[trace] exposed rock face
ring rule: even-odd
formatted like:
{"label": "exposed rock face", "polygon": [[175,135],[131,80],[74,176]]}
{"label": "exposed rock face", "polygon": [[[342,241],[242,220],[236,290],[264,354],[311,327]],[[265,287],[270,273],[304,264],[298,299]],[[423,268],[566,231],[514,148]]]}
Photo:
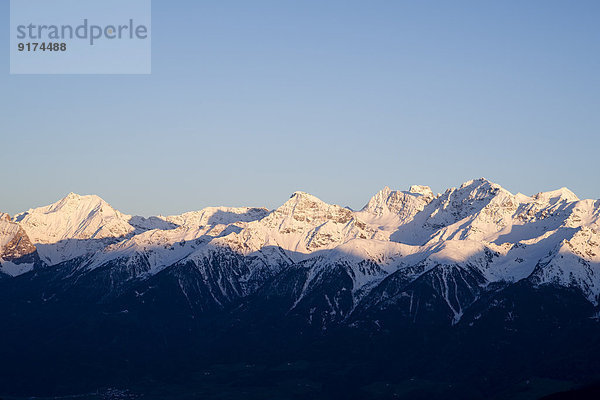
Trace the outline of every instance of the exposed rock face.
{"label": "exposed rock face", "polygon": [[218,239],[218,242],[246,254],[258,251],[266,247],[278,247],[284,250],[300,254],[308,254],[315,251],[333,248],[355,238],[369,239],[385,237],[377,229],[362,221],[356,213],[349,209],[336,205],[328,204],[314,196],[303,192],[295,192],[288,201],[262,219],[249,223],[240,232]]}
{"label": "exposed rock face", "polygon": [[0,253],[2,259],[9,261],[13,261],[21,259],[28,256],[32,256],[36,252],[36,248],[31,242],[24,231],[20,226],[18,230],[15,235],[2,249]]}
{"label": "exposed rock face", "polygon": [[361,216],[366,219],[370,219],[369,217],[383,218],[391,219],[394,225],[404,224],[409,222],[433,200],[434,196],[430,188],[426,186],[419,186],[413,185],[408,192],[404,191],[393,191],[387,186],[375,195],[362,210]]}
{"label": "exposed rock face", "polygon": [[40,261],[36,249],[23,229],[16,223],[11,222],[10,217],[6,214],[0,214],[0,272],[10,275],[17,275],[32,270],[35,265],[39,265]]}

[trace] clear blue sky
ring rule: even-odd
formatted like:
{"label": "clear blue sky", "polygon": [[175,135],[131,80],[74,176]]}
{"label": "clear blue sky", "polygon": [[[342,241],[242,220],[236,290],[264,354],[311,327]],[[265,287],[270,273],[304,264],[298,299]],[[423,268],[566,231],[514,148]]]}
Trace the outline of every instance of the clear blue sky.
{"label": "clear blue sky", "polygon": [[359,208],[384,185],[403,190],[412,184],[427,184],[436,192],[482,175],[514,192],[532,193],[567,186],[581,197],[600,198],[600,1],[394,1],[304,0],[243,1],[153,0],[153,72],[151,76],[9,76],[8,0],[0,4],[2,18],[0,92],[0,210],[13,213],[53,202],[70,192],[99,194],[121,211],[145,215],[178,213],[211,205],[246,205],[274,207],[284,202],[295,189],[310,192],[326,201]]}

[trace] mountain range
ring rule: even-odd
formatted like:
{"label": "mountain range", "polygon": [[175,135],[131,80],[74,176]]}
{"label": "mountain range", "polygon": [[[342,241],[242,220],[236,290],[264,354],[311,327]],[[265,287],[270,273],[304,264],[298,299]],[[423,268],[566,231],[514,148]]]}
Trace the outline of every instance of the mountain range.
{"label": "mountain range", "polygon": [[[533,398],[600,379],[600,200],[581,200],[567,188],[532,195],[514,194],[482,177],[435,195],[428,186],[412,186],[406,191],[381,189],[359,210],[329,204],[308,193],[296,192],[278,209],[213,207],[174,216],[141,217],[122,214],[98,196],[70,194],[53,204],[10,216],[0,213],[0,321],[0,349],[6,361],[0,369],[0,394],[35,395],[74,394],[100,387],[129,387],[166,378],[174,369],[187,376],[186,394],[192,386],[207,398],[233,389],[205,379],[217,375],[214,365],[264,365],[263,370],[251,372],[253,385],[243,384],[247,398],[269,394],[331,398],[341,394],[347,398],[433,398],[451,393],[463,398],[513,398],[516,392]],[[301,379],[302,389],[276,386],[271,379],[282,374],[279,365],[287,366],[286,379]],[[301,360],[311,367],[292,372]],[[193,378],[200,369],[209,375]],[[338,372],[350,365],[352,371]]]}

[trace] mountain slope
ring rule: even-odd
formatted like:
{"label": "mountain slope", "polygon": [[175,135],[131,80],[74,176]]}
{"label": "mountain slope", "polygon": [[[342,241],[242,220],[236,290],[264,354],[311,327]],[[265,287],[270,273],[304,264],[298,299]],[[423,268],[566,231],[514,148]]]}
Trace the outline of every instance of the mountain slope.
{"label": "mountain slope", "polygon": [[81,196],[71,193],[64,198],[51,205],[30,210],[15,216],[14,221],[20,224],[38,248],[42,259],[49,264],[53,265],[77,257],[92,253],[102,248],[106,245],[135,232],[136,228],[129,223],[131,217],[123,214],[113,208],[98,196]]}
{"label": "mountain slope", "polygon": [[[298,191],[277,209],[212,207],[179,215],[144,218],[120,213],[99,197],[70,195],[56,203],[11,217],[0,213],[0,350],[4,362],[0,369],[0,388],[24,395],[93,393],[100,387],[120,387],[131,382],[157,382],[175,371],[185,374],[185,393],[200,393],[223,382],[237,382],[218,389],[220,396],[242,381],[262,389],[273,386],[274,375],[293,388],[327,387],[331,398],[369,398],[403,393],[415,399],[423,387],[459,398],[492,398],[510,384],[515,389],[500,399],[527,392],[528,381],[540,377],[578,382],[600,376],[600,241],[600,201],[581,200],[566,188],[532,195],[513,194],[483,177],[436,195],[427,186],[413,186],[405,191],[383,188],[359,212],[325,202],[312,195]],[[199,390],[187,384],[199,378],[204,386]]]}
{"label": "mountain slope", "polygon": [[[143,218],[120,213],[99,197],[70,194],[59,202],[17,215],[11,223],[23,230],[46,263],[55,266],[66,265],[65,279],[75,285],[88,274],[109,292],[119,293],[135,281],[144,281],[166,270],[205,271],[215,266],[210,260],[224,256],[240,259],[238,272],[223,271],[221,275],[201,273],[214,301],[233,294],[227,287],[236,287],[235,297],[241,298],[253,294],[268,284],[274,291],[284,293],[290,310],[311,310],[316,306],[322,313],[335,315],[336,324],[351,319],[349,314],[390,307],[390,297],[407,297],[407,288],[420,282],[428,282],[426,303],[439,302],[452,323],[457,323],[470,305],[484,295],[491,284],[502,285],[529,279],[539,285],[554,284],[577,288],[592,302],[597,302],[600,294],[600,274],[598,270],[598,228],[600,202],[580,199],[566,188],[529,196],[512,194],[498,185],[483,178],[466,182],[437,196],[427,186],[413,186],[407,191],[394,191],[387,187],[373,196],[362,210],[357,211],[326,203],[307,193],[297,192],[283,205],[270,212],[266,209],[212,207],[176,216]],[[228,277],[228,282],[212,282],[215,276]],[[13,269],[12,275],[24,273],[26,269]],[[337,299],[342,290],[346,300]]]}

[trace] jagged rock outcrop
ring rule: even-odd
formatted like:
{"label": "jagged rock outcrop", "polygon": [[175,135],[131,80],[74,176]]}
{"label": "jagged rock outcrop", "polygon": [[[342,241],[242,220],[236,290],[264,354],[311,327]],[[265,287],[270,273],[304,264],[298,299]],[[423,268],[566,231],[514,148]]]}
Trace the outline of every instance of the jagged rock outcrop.
{"label": "jagged rock outcrop", "polygon": [[28,272],[41,265],[36,247],[32,243],[22,227],[17,224],[12,222],[8,214],[0,213],[0,272],[12,276],[19,275]]}

